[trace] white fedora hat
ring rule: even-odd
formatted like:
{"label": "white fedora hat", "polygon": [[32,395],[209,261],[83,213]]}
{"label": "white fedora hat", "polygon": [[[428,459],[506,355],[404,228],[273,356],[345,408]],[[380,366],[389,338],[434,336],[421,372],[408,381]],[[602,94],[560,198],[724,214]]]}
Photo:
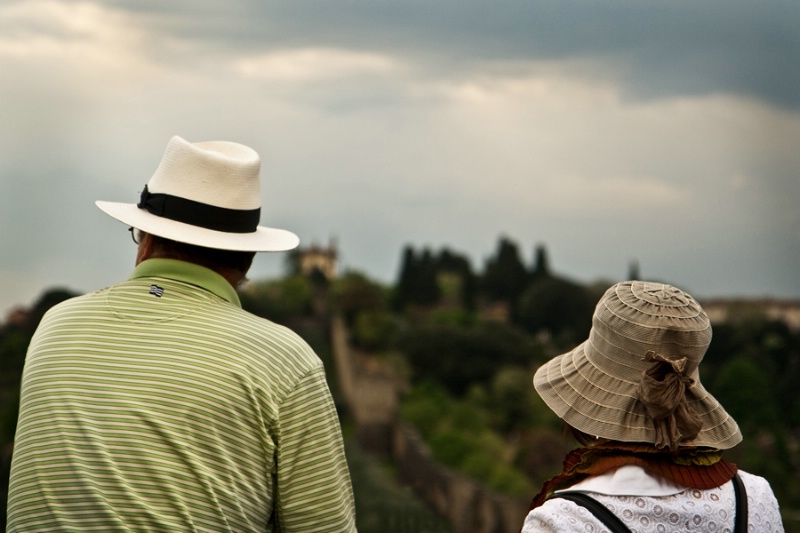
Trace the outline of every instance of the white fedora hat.
{"label": "white fedora hat", "polygon": [[148,233],[183,243],[224,250],[262,252],[291,250],[298,246],[299,238],[290,231],[260,226],[260,157],[253,149],[237,143],[222,141],[190,143],[175,135],[170,140],[158,168],[143,190],[138,204],[97,201],[95,205],[108,215],[128,225]]}

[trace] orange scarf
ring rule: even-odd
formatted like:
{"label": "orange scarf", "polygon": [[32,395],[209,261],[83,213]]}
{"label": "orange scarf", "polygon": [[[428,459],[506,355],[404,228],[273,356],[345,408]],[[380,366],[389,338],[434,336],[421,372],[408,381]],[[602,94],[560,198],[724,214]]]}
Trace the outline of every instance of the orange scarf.
{"label": "orange scarf", "polygon": [[624,443],[605,441],[589,447],[575,449],[566,456],[562,472],[544,483],[541,490],[532,500],[530,509],[540,506],[554,491],[569,487],[593,475],[599,475],[625,465],[638,465],[651,474],[661,477],[688,488],[708,489],[720,486],[731,480],[737,471],[737,465],[723,461],[721,451],[716,449],[691,447],[681,448],[674,452],[659,450],[649,444]]}

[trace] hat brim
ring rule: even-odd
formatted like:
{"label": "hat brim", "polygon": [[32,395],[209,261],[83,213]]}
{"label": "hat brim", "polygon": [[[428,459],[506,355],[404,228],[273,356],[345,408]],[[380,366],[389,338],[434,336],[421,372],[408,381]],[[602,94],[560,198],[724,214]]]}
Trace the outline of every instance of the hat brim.
{"label": "hat brim", "polygon": [[291,250],[299,245],[299,237],[288,230],[259,226],[254,233],[229,233],[212,230],[175,221],[154,215],[143,209],[138,208],[135,204],[101,201],[95,201],[96,206],[106,214],[117,220],[147,233],[180,242],[210,248],[234,251],[265,252],[275,252]]}
{"label": "hat brim", "polygon": [[[567,423],[580,431],[592,436],[626,442],[655,442],[655,433],[653,423],[644,406],[638,399],[638,383],[624,380],[609,375],[593,365],[585,353],[589,340],[570,351],[554,358],[537,370],[533,379],[533,386],[552,411]],[[697,377],[694,384],[687,392],[688,401],[704,424],[696,439],[682,443],[686,446],[704,446],[721,449],[730,449],[743,439],[735,421],[703,386]]]}

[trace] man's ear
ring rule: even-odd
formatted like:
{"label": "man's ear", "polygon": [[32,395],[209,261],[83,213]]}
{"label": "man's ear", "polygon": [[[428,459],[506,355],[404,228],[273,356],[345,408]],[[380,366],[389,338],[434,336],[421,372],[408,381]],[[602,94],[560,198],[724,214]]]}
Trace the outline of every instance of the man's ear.
{"label": "man's ear", "polygon": [[148,233],[140,231],[139,234],[139,243],[137,251],[136,260],[136,265],[147,259],[151,257],[153,252],[153,237]]}

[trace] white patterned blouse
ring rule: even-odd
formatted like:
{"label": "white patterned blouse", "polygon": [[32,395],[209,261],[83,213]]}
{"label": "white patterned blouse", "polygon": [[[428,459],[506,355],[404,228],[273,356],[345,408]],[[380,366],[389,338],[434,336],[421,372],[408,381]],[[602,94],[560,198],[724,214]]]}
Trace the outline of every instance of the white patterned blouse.
{"label": "white patterned blouse", "polygon": [[[590,478],[568,489],[584,491],[606,506],[634,533],[729,533],[733,531],[735,512],[734,490],[731,482],[710,490],[688,489],[649,475],[641,467],[629,465],[607,474]],[[554,498],[547,501],[541,506],[529,512],[522,527],[522,533],[546,532],[561,533],[608,533],[607,528],[585,508],[565,499]],[[740,476],[746,488],[748,504],[748,531],[754,533],[784,532],[777,501],[768,482],[763,478],[739,470]]]}

